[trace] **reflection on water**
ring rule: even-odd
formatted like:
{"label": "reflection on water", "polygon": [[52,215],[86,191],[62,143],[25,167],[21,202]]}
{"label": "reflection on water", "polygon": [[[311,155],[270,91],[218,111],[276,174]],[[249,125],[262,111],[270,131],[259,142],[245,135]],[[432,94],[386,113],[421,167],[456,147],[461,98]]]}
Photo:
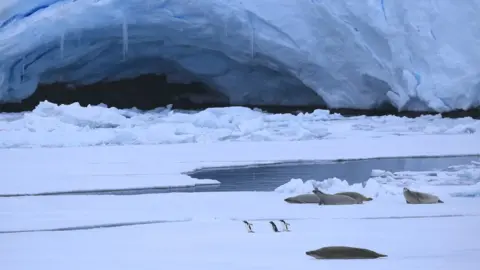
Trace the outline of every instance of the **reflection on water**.
{"label": "reflection on water", "polygon": [[460,157],[438,157],[416,158],[397,158],[357,160],[337,162],[300,162],[281,163],[265,165],[258,165],[238,167],[201,169],[188,174],[192,177],[200,179],[214,179],[221,182],[220,186],[210,188],[214,190],[205,189],[201,191],[272,191],[277,187],[289,181],[293,178],[323,180],[327,178],[335,177],[346,180],[351,184],[356,183],[360,183],[369,179],[371,174],[372,169],[378,169],[392,171],[416,171],[437,170],[444,169],[449,166],[467,164],[474,160],[478,161],[479,156],[464,156]]}

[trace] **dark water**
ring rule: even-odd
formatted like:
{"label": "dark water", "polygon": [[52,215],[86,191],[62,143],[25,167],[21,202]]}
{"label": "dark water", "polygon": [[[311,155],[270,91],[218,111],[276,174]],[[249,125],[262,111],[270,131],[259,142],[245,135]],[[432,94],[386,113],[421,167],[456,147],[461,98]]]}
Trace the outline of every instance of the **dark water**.
{"label": "dark water", "polygon": [[131,189],[99,190],[85,190],[54,192],[31,194],[0,194],[0,197],[43,196],[66,195],[133,195],[163,193],[180,192],[259,191],[272,191],[279,186],[285,184],[293,178],[322,180],[333,177],[347,180],[350,184],[363,182],[369,179],[373,169],[387,170],[395,172],[400,171],[419,171],[444,169],[450,166],[468,164],[472,161],[479,160],[480,156],[461,156],[459,157],[433,157],[411,158],[392,158],[338,161],[287,162],[264,165],[257,165],[200,169],[186,174],[196,179],[214,179],[220,181],[220,185],[203,185],[192,187],[151,187]]}
{"label": "dark water", "polygon": [[347,181],[351,184],[364,182],[370,178],[372,169],[378,169],[392,171],[418,171],[446,169],[449,166],[467,164],[474,160],[478,161],[480,156],[463,156],[459,157],[437,157],[415,158],[395,158],[373,159],[357,160],[334,162],[294,162],[263,165],[244,166],[240,167],[200,169],[188,174],[193,178],[202,179],[214,179],[221,182],[220,186],[214,187],[204,191],[272,191],[279,186],[289,181],[293,178],[300,178],[305,181],[310,179],[323,180],[327,178],[336,177]]}

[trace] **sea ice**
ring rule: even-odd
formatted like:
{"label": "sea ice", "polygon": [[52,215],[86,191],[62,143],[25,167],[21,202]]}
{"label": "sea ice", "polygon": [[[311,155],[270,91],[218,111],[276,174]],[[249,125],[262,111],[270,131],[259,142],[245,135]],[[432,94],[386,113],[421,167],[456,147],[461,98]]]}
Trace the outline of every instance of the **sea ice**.
{"label": "sea ice", "polygon": [[356,117],[346,117],[323,110],[316,110],[312,113],[290,114],[271,114],[243,107],[211,108],[200,111],[182,111],[172,110],[168,107],[145,112],[132,109],[120,109],[95,106],[82,107],[77,103],[69,105],[58,105],[43,101],[32,112],[0,114],[0,148],[35,147],[62,147],[106,145],[174,144],[183,143],[204,143],[233,141],[298,141],[355,137],[359,138],[385,136],[399,136],[425,134],[429,135],[472,134],[476,137],[480,129],[480,121],[468,117],[456,119],[442,118],[438,115],[434,116],[423,116],[415,119],[391,116],[371,117],[360,116]]}

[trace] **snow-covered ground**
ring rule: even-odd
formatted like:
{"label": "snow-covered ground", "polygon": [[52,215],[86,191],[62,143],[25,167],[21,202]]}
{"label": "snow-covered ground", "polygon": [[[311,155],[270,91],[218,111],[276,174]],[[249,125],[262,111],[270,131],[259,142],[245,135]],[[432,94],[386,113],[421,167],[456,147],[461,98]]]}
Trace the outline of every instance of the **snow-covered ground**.
{"label": "snow-covered ground", "polygon": [[[33,265],[40,269],[137,269],[156,269],[161,268],[192,269],[287,269],[294,267],[331,267],[367,269],[477,269],[480,246],[475,236],[480,224],[480,209],[478,199],[459,198],[446,200],[444,205],[408,205],[398,198],[387,201],[375,201],[362,205],[320,207],[316,205],[290,205],[283,202],[278,193],[247,193],[220,193],[143,195],[138,197],[59,196],[51,197],[16,199],[2,199],[2,206],[16,211],[1,218],[8,221],[2,225],[2,230],[50,229],[79,226],[135,222],[160,222],[154,224],[85,230],[69,231],[0,234],[0,251],[2,255],[2,269],[29,269]],[[319,248],[327,245],[348,245],[368,248],[390,255],[385,259],[370,261],[316,261],[303,254],[308,250]],[[291,225],[291,232],[275,233],[271,231],[267,221],[285,218]],[[244,218],[253,223],[254,234],[247,233],[242,222]]]}
{"label": "snow-covered ground", "polygon": [[[362,269],[476,269],[478,265],[479,245],[475,237],[479,224],[479,217],[409,218],[373,219],[330,219],[320,208],[313,206],[290,206],[311,216],[315,215],[318,219],[289,220],[292,232],[273,233],[268,227],[267,221],[253,221],[255,234],[248,234],[240,221],[218,220],[214,219],[172,223],[80,231],[7,234],[0,236],[0,250],[2,254],[2,268],[7,269],[49,269],[150,269],[168,268],[179,269],[289,269],[301,267],[315,268]],[[318,261],[306,256],[305,251],[328,245],[340,244],[365,247],[388,254],[388,258],[376,260],[332,261]],[[411,207],[405,211],[411,214],[419,207]],[[335,208],[332,212],[338,212],[344,209]]]}
{"label": "snow-covered ground", "polygon": [[[293,267],[350,268],[375,270],[394,269],[476,269],[480,261],[480,244],[475,237],[480,225],[480,165],[473,162],[433,172],[389,172],[372,169],[372,177],[363,185],[349,185],[339,179],[293,179],[273,192],[174,193],[126,196],[53,196],[0,198],[0,265],[2,269],[153,269],[164,268],[187,269],[289,269]],[[66,109],[45,103],[33,113],[1,115],[0,141],[5,148],[0,150],[1,177],[0,194],[14,194],[93,189],[112,189],[202,184],[211,181],[195,180],[181,173],[202,167],[238,165],[293,160],[321,160],[408,156],[479,155],[480,149],[479,122],[467,118],[454,120],[431,117],[412,119],[389,117],[368,117],[345,118],[320,111],[304,115],[268,115],[242,108],[209,110],[198,113],[164,112],[135,113],[95,107],[88,109],[71,106]],[[339,206],[293,205],[283,202],[284,197],[308,191],[315,184],[327,192],[353,189],[375,198],[362,205]],[[384,259],[361,261],[317,261],[305,255],[305,251],[327,245],[349,245],[369,248],[390,256]],[[437,194],[446,203],[430,205],[407,205],[400,192],[403,186]],[[285,219],[291,224],[291,232],[273,233],[267,221]],[[106,140],[116,132],[124,132],[144,139],[150,133],[150,140],[136,141],[122,136],[118,141]],[[183,128],[196,144],[174,139],[178,136],[174,130]],[[247,233],[242,222],[245,218],[252,222],[256,233]],[[221,140],[228,131],[239,136]],[[102,140],[113,146],[98,146]],[[314,138],[325,130],[329,135]],[[297,136],[310,131],[310,137]],[[73,146],[55,148],[37,146]],[[35,231],[31,232],[6,233],[13,231]]]}
{"label": "snow-covered ground", "polygon": [[[374,201],[363,205],[320,207],[316,205],[289,205],[281,201],[282,197],[275,193],[183,194],[144,195],[137,197],[90,197],[86,196],[15,199],[2,199],[16,213],[2,217],[14,220],[2,225],[2,230],[59,228],[68,226],[97,225],[119,222],[172,221],[164,223],[123,227],[73,231],[0,234],[0,249],[2,256],[2,269],[29,269],[33,265],[40,269],[156,269],[160,268],[191,269],[287,269],[294,267],[353,267],[360,269],[477,269],[480,246],[475,238],[480,222],[480,209],[477,199],[451,199],[442,205],[407,205],[399,199],[388,201]],[[386,259],[371,261],[338,261],[326,262],[316,261],[303,254],[308,250],[319,248],[326,245],[351,245],[369,248],[390,255]],[[273,233],[266,222],[284,217],[291,225],[291,232]],[[253,223],[254,234],[247,234],[241,219],[247,219]]]}

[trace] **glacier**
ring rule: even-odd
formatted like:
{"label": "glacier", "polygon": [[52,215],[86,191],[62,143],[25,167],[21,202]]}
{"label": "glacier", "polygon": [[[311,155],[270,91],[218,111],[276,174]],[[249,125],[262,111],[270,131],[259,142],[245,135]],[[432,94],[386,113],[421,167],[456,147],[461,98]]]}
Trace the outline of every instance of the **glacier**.
{"label": "glacier", "polygon": [[144,74],[166,74],[169,80],[183,82],[200,81],[227,96],[232,104],[240,104],[313,105],[324,104],[331,108],[373,109],[389,103],[399,110],[432,110],[440,112],[480,107],[480,0],[432,0],[426,1],[370,0],[282,0],[21,0],[3,0],[0,4],[0,101],[7,102],[22,100],[31,95],[40,83],[64,82],[75,85],[90,84],[104,80],[116,80],[135,77]]}

